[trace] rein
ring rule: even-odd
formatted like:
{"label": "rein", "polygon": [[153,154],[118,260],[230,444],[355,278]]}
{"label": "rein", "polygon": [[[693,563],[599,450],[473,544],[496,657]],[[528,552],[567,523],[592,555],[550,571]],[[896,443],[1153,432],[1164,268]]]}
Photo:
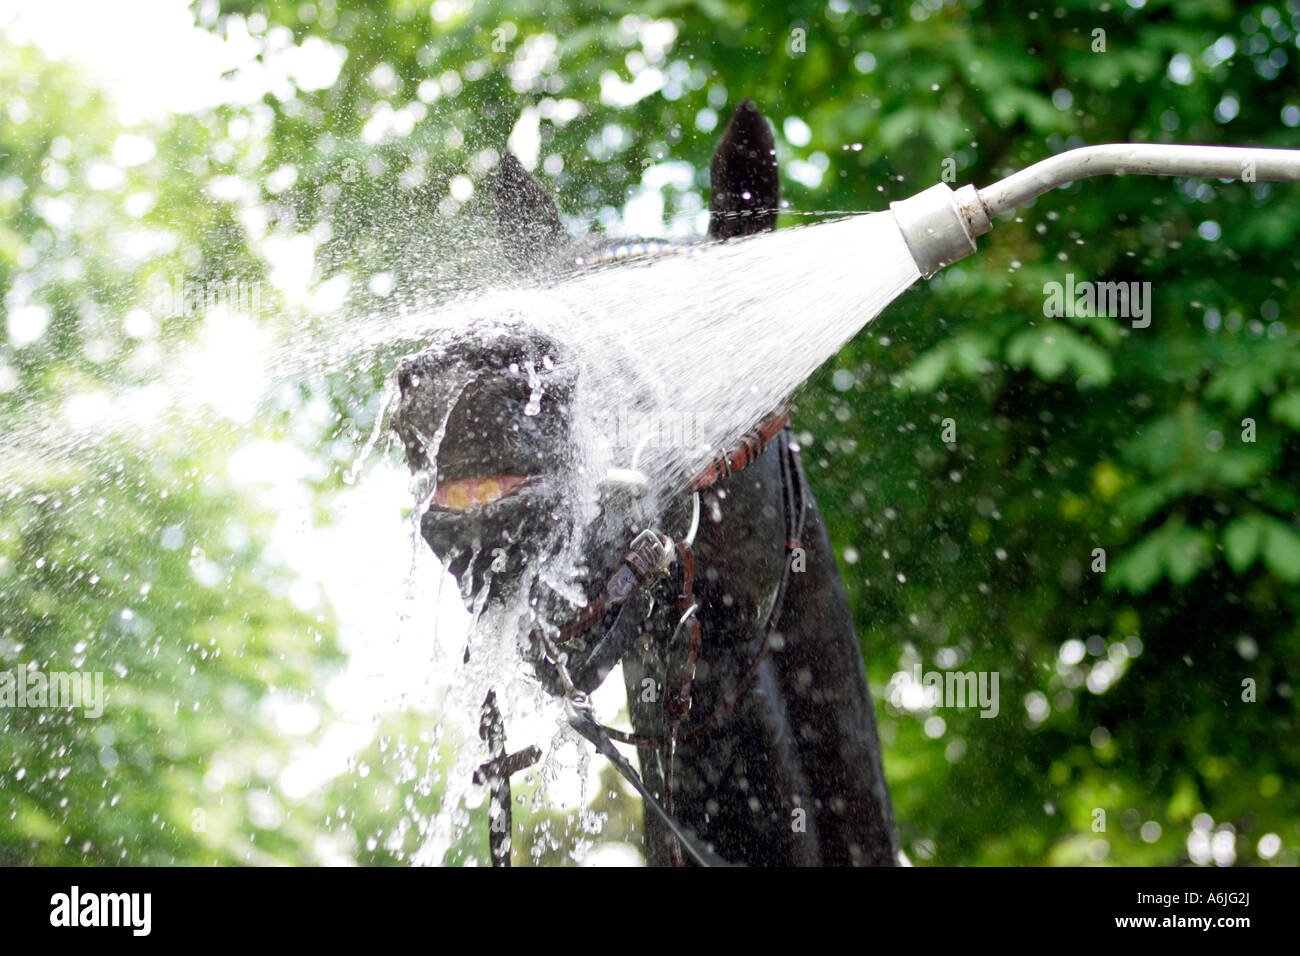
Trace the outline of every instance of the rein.
{"label": "rein", "polygon": [[[648,527],[635,537],[600,594],[563,627],[554,643],[541,633],[537,635],[555,668],[563,689],[567,718],[571,727],[596,747],[643,798],[673,836],[669,853],[675,865],[684,865],[683,852],[701,867],[726,864],[674,817],[674,763],[678,744],[694,741],[718,725],[748,691],[772,648],[771,633],[781,618],[791,571],[790,553],[801,547],[807,505],[806,477],[786,431],[789,424],[789,410],[781,410],[741,436],[734,450],[716,452],[710,461],[684,488],[694,495],[695,516],[688,534],[677,540]],[[786,558],[772,604],[757,637],[749,645],[750,664],[735,693],[698,727],[682,727],[692,707],[692,687],[703,640],[694,588],[696,570],[693,542],[699,521],[699,493],[754,462],[775,440],[780,452]],[[661,738],[639,737],[597,722],[585,687],[596,688],[621,659],[632,636],[654,605],[647,593],[664,578],[679,555],[682,567],[680,587],[674,605],[681,615],[667,646],[663,707],[669,718],[667,733]],[[534,764],[541,756],[536,746],[507,756],[503,725],[493,691],[484,702],[480,734],[493,757],[475,773],[475,783],[488,783],[491,855],[494,866],[510,866],[511,804],[509,775]],[[634,768],[615,747],[613,742],[666,751],[666,807],[654,796]],[[573,674],[562,646],[590,630],[613,609],[619,609],[615,621]]]}

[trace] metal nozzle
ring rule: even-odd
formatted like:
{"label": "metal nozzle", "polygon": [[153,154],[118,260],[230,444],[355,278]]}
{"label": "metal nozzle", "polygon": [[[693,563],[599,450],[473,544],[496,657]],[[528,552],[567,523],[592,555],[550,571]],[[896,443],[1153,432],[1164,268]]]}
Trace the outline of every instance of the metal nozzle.
{"label": "metal nozzle", "polygon": [[942,268],[976,251],[975,239],[991,231],[992,219],[1057,187],[1089,176],[1134,174],[1253,181],[1300,181],[1300,150],[1242,148],[1162,144],[1109,144],[1074,149],[1032,165],[982,190],[968,184],[955,191],[941,183],[889,206],[922,276],[929,277]]}
{"label": "metal nozzle", "polygon": [[940,269],[975,252],[977,248],[975,239],[991,231],[991,219],[975,187],[969,184],[955,191],[945,184],[939,183],[910,198],[892,203],[890,207],[921,274],[928,278]]}

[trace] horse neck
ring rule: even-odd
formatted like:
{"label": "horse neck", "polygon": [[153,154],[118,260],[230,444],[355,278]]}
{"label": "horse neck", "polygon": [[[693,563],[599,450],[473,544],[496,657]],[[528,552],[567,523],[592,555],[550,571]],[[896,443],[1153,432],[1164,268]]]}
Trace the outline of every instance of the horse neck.
{"label": "horse neck", "polygon": [[[793,739],[790,727],[754,734],[753,682],[770,681],[770,674],[751,674],[762,643],[760,636],[776,597],[786,558],[786,535],[778,448],[771,448],[756,463],[701,493],[701,519],[695,545],[695,592],[702,639],[692,691],[692,710],[682,722],[673,772],[674,802],[685,825],[704,833],[705,806],[711,800],[733,807],[745,803],[744,785],[735,774],[737,761],[755,766],[754,779],[766,775],[777,789],[798,789],[799,779],[774,781],[796,763],[771,743],[778,737]],[[646,688],[669,692],[662,682],[669,666],[663,655],[681,612],[665,608],[650,621],[641,652],[623,661],[632,721],[638,736],[662,741],[668,732],[669,720],[660,702]],[[724,857],[739,862],[766,862],[733,855],[741,844],[755,840],[771,845],[768,835],[732,824],[708,837],[720,844]],[[652,790],[666,797],[668,772],[663,748],[640,748],[642,771]],[[652,866],[670,862],[657,822],[647,816],[646,855]],[[772,786],[764,786],[764,796],[779,799]],[[770,862],[791,862],[790,855],[784,852]]]}
{"label": "horse neck", "polygon": [[[696,590],[702,638],[690,712],[681,725],[673,772],[674,805],[679,820],[709,841],[728,861],[769,865],[892,863],[897,851],[891,807],[884,783],[872,703],[852,616],[816,503],[805,494],[787,497],[787,482],[803,480],[784,441],[772,445],[756,462],[705,492],[696,544]],[[636,693],[666,673],[660,650],[671,636],[677,614],[665,613],[653,621],[640,655],[629,655],[624,664],[633,723],[640,736],[662,739],[668,723],[662,705]],[[665,795],[668,774],[663,749],[640,748],[644,776],[653,791]],[[787,574],[790,500],[799,510],[806,570]],[[646,816],[646,851],[652,865],[671,861],[659,821]]]}

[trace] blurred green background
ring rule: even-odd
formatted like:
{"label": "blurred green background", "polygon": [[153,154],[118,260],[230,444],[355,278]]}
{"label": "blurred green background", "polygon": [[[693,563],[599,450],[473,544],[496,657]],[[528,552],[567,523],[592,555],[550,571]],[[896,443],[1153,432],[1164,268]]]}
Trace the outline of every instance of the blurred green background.
{"label": "blurred green background", "polygon": [[[465,283],[491,279],[478,184],[508,141],[555,193],[573,231],[699,233],[707,203],[707,162],[721,125],[746,95],[774,122],[789,226],[826,211],[880,209],[941,179],[982,184],[1070,146],[1128,140],[1300,148],[1300,4],[1059,2],[1040,7],[956,2],[878,3],[350,1],[0,4],[0,452],[0,670],[104,670],[109,688],[105,716],[22,708],[0,710],[0,863],[394,863],[410,861],[436,808],[458,730],[441,727],[436,701],[390,688],[359,708],[346,694],[362,654],[384,635],[422,635],[348,566],[369,527],[392,526],[394,594],[410,561],[399,456],[381,444],[355,485],[350,471],[380,412],[384,377],[408,342],[368,346],[365,334]],[[1057,189],[994,230],[978,255],[911,289],[800,392],[794,419],[858,618],[904,848],[916,864],[1296,864],[1300,859],[1300,802],[1293,676],[1300,661],[1300,351],[1300,186],[1123,177]],[[570,863],[596,841],[635,840],[639,809],[607,776],[577,810],[533,805],[520,819],[519,859]],[[898,710],[884,698],[892,674],[922,667],[1000,672],[1002,712]],[[1151,282],[1152,323],[1044,317],[1044,285],[1079,280]],[[256,307],[221,326],[177,290],[256,289]],[[447,860],[487,860],[479,816]]]}

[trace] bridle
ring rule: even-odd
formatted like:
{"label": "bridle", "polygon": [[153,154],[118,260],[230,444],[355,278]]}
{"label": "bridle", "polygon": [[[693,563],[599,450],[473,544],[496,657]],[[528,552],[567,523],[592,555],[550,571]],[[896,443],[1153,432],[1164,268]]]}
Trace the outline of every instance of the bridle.
{"label": "bridle", "polygon": [[[742,435],[733,449],[715,452],[709,463],[687,482],[684,490],[692,495],[692,522],[686,534],[675,539],[647,526],[636,535],[600,594],[551,638],[541,633],[535,635],[560,681],[568,723],[606,757],[641,796],[671,834],[668,853],[674,865],[684,865],[687,856],[701,867],[726,864],[674,815],[674,764],[678,744],[696,740],[717,726],[748,691],[774,644],[772,633],[783,613],[794,552],[801,547],[808,496],[803,467],[788,434],[789,414],[784,408]],[[772,443],[779,449],[786,557],[772,605],[759,632],[747,648],[751,663],[735,692],[697,727],[685,723],[692,708],[692,687],[703,640],[694,588],[696,573],[694,541],[699,522],[701,493],[757,460]],[[597,722],[586,688],[596,688],[621,659],[653,607],[652,589],[668,576],[673,563],[681,563],[680,583],[673,604],[680,617],[665,649],[666,673],[662,705],[667,717],[667,732],[660,738],[639,737]],[[511,865],[511,814],[510,775],[536,763],[542,753],[534,746],[510,755],[505,750],[504,725],[492,691],[483,704],[480,734],[492,757],[475,772],[474,783],[489,785],[490,846],[493,866]],[[665,800],[661,804],[613,742],[665,751]],[[606,633],[581,660],[571,660],[566,647],[616,609],[618,613]]]}

